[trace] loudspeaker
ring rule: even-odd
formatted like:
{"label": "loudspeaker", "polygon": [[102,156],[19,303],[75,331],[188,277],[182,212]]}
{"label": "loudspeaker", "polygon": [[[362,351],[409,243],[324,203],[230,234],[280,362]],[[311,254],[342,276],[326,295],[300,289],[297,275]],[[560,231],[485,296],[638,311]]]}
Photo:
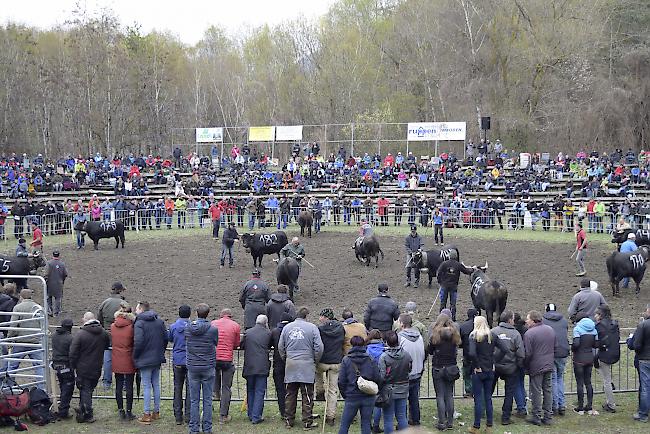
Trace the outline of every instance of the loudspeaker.
{"label": "loudspeaker", "polygon": [[490,130],[491,122],[491,118],[489,117],[481,117],[481,129],[484,130]]}

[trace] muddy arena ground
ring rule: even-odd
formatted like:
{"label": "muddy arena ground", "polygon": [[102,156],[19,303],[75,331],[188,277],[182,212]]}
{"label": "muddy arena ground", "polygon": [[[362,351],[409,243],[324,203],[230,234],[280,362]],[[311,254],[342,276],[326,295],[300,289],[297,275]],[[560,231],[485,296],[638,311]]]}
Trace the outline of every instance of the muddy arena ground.
{"label": "muddy arena ground", "polygon": [[[241,321],[244,313],[237,301],[243,284],[250,276],[253,258],[241,247],[236,246],[235,268],[219,268],[218,257],[221,241],[212,240],[206,231],[180,232],[148,238],[146,231],[130,241],[128,232],[126,249],[114,249],[113,240],[101,240],[99,252],[87,245],[84,250],[77,250],[69,237],[60,247],[62,259],[66,262],[70,276],[65,285],[62,316],[51,321],[56,324],[64,317],[72,317],[77,324],[86,310],[96,311],[97,306],[107,297],[112,281],[121,280],[128,289],[123,295],[131,303],[146,299],[167,323],[176,320],[178,305],[206,302],[212,307],[211,317],[215,317],[224,306],[232,309],[236,320]],[[321,308],[332,307],[338,316],[344,308],[351,308],[357,318],[362,319],[368,300],[376,295],[377,283],[386,282],[390,287],[390,294],[400,306],[411,300],[417,302],[423,322],[437,291],[435,278],[431,289],[427,288],[425,274],[419,288],[405,288],[405,257],[402,236],[378,235],[385,257],[377,269],[360,264],[355,258],[351,248],[354,238],[353,233],[323,232],[311,238],[301,238],[314,269],[304,264],[300,282],[301,291],[296,295],[295,304],[308,306],[312,312],[311,320],[315,321]],[[448,245],[452,242],[460,248],[462,262],[482,265],[488,260],[490,274],[507,285],[509,291],[508,308],[524,313],[532,309],[543,310],[546,303],[555,302],[564,313],[579,284],[574,260],[570,260],[571,244],[495,240],[453,239],[453,231],[447,234]],[[605,258],[612,250],[612,244],[591,243],[586,262],[589,277],[599,282],[601,290],[623,327],[634,327],[650,296],[650,288],[646,280],[638,297],[632,289],[622,290],[622,297],[612,298],[605,267]],[[463,319],[467,308],[471,305],[469,282],[466,276],[462,276],[459,290],[458,319]],[[265,256],[261,277],[274,286],[275,282],[275,265],[269,256]],[[434,248],[430,232],[425,238],[426,248]],[[431,317],[432,321],[440,308],[438,303]]]}

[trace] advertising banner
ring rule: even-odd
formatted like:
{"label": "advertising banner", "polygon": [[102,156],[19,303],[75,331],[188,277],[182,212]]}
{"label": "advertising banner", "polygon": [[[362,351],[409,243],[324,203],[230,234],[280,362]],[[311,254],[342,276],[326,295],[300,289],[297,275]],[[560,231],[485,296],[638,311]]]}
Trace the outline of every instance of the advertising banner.
{"label": "advertising banner", "polygon": [[466,122],[427,122],[423,123],[408,123],[407,138],[408,141],[433,141],[437,140],[446,141],[464,141],[466,138]]}
{"label": "advertising banner", "polygon": [[277,141],[301,141],[303,137],[303,125],[296,125],[294,126],[276,126],[275,137]]}
{"label": "advertising banner", "polygon": [[249,127],[248,142],[262,141],[273,141],[275,136],[275,126],[263,126],[261,127]]}
{"label": "advertising banner", "polygon": [[223,142],[223,127],[217,128],[196,128],[196,142],[200,143]]}

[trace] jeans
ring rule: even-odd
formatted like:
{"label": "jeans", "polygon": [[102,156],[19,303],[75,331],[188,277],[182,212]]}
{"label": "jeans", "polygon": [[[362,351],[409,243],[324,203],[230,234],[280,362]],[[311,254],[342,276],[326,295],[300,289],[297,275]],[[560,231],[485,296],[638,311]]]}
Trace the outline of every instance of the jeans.
{"label": "jeans", "polygon": [[[43,351],[39,350],[33,353],[22,355],[13,356],[13,354],[29,351],[33,351],[35,349],[32,347],[24,347],[17,344],[13,346],[12,351],[12,357],[22,359],[28,357],[32,360],[38,360],[41,362],[35,363],[30,363],[29,366],[34,366],[45,363]],[[35,375],[40,377],[44,382],[45,378],[45,372],[43,367],[35,367],[34,370]],[[21,361],[8,361],[8,370],[11,371],[19,368]],[[39,384],[39,388],[44,388],[44,384]],[[26,372],[20,372],[24,374]],[[11,376],[15,374],[10,374]]]}
{"label": "jeans", "polygon": [[442,378],[434,378],[434,387],[436,395],[436,399],[438,422],[438,426],[453,426],[454,403],[453,394],[454,381],[448,381]]}
{"label": "jeans", "polygon": [[226,263],[225,262],[226,254],[228,254],[229,261],[229,265],[233,266],[233,246],[227,246],[224,244],[222,244],[221,257],[220,262],[222,266]]}
{"label": "jeans", "polygon": [[641,392],[640,396],[639,407],[639,416],[647,418],[648,416],[650,404],[650,360],[639,360],[639,376]]}
{"label": "jeans", "polygon": [[[503,379],[505,384],[505,394],[503,403],[502,408],[502,420],[510,420],[512,412],[514,394],[517,387],[519,383],[519,379],[516,370],[513,374],[509,375],[502,374],[498,374],[498,377]],[[497,382],[497,378],[495,377],[493,388],[494,391]]]}
{"label": "jeans", "polygon": [[282,219],[278,220],[277,229],[280,229],[282,223],[282,229],[286,229],[288,224],[288,214],[283,213],[282,215],[281,213],[281,218]]}
{"label": "jeans", "polygon": [[532,404],[532,417],[539,420],[543,419],[548,420],[552,420],[552,374],[550,371],[534,375],[529,375],[529,391]]}
{"label": "jeans", "polygon": [[469,361],[463,360],[462,369],[462,375],[464,386],[464,393],[467,395],[472,395],[471,368],[471,362]]}
{"label": "jeans", "polygon": [[152,412],[151,405],[152,392],[153,390],[154,407],[153,412],[160,412],[160,366],[150,367],[140,369],[141,381],[144,388],[144,400],[143,405],[145,414],[148,414]]}
{"label": "jeans", "polygon": [[115,393],[116,402],[119,410],[124,410],[123,401],[123,389],[125,389],[126,395],[126,411],[131,412],[133,403],[133,387],[135,374],[125,374],[115,373],[116,384]]}
{"label": "jeans", "polygon": [[112,352],[109,348],[109,350],[104,350],[102,382],[105,388],[109,388],[112,383]]}
{"label": "jeans", "polygon": [[[185,365],[173,365],[173,379],[174,383],[173,406],[174,415],[177,422],[183,421],[183,410],[184,408],[185,419],[188,420],[190,412],[189,385],[189,381],[187,377],[187,369]],[[185,395],[183,400],[183,394]]]}
{"label": "jeans", "polygon": [[216,361],[215,373],[214,392],[219,396],[220,404],[220,416],[228,416],[231,397],[231,391],[233,379],[235,371],[235,367],[233,363],[228,361]]}
{"label": "jeans", "polygon": [[565,403],[564,388],[564,375],[567,358],[565,357],[563,358],[555,358],[554,365],[554,369],[552,372],[553,403],[553,409],[564,408],[566,407]]}
{"label": "jeans", "polygon": [[586,255],[586,250],[584,249],[580,249],[582,250],[579,250],[576,256],[576,260],[579,270],[580,274],[585,272],[584,260]]}
{"label": "jeans", "polygon": [[53,316],[57,316],[59,315],[61,311],[62,297],[58,297],[48,296],[47,301],[48,299],[48,314],[52,315]]}
{"label": "jeans", "polygon": [[[574,363],[573,365],[575,377],[577,385],[578,409],[587,411],[592,410],[593,396],[593,387],[591,381],[591,377],[593,365],[591,364],[585,365]],[[587,393],[587,404],[584,406],[584,392],[585,388]]]}
{"label": "jeans", "polygon": [[[189,433],[197,433],[201,431],[205,433],[212,433],[212,392],[214,381],[215,372],[212,368],[205,370],[188,370],[188,376],[190,387],[190,412]],[[202,409],[203,413],[202,418],[201,429],[199,429],[199,414],[200,416],[199,403],[202,396]]]}
{"label": "jeans", "polygon": [[85,243],[85,237],[83,236],[81,231],[76,231],[75,230],[76,234],[77,247],[80,248],[84,247]]}
{"label": "jeans", "polygon": [[516,407],[518,412],[525,412],[527,405],[526,399],[525,380],[525,374],[523,368],[518,368],[517,373],[518,382],[516,386],[514,396]]}
{"label": "jeans", "polygon": [[388,407],[384,409],[383,420],[384,418],[384,432],[387,434],[393,432],[394,427],[393,422],[394,418],[397,418],[397,430],[407,429],[408,425],[406,413],[407,409],[407,398],[397,398],[399,399],[392,398]]}
{"label": "jeans", "polygon": [[213,238],[218,238],[219,236],[220,223],[220,219],[218,219],[212,221],[212,234]]}
{"label": "jeans", "polygon": [[246,377],[247,403],[247,413],[249,420],[254,423],[261,422],[264,408],[264,400],[267,384],[268,375],[253,375]]}
{"label": "jeans", "polygon": [[493,423],[492,386],[494,379],[494,371],[485,371],[478,373],[472,373],[472,386],[474,394],[474,427],[480,428],[480,423],[483,412],[483,407],[485,404],[486,420],[487,426],[491,426]]}
{"label": "jeans", "polygon": [[339,434],[346,434],[348,433],[353,420],[358,412],[360,413],[361,422],[359,427],[361,434],[371,434],[371,420],[374,406],[375,396],[368,396],[366,397],[361,397],[349,398],[345,400],[344,406],[341,418],[341,422],[339,430]]}
{"label": "jeans", "polygon": [[420,412],[419,397],[421,378],[418,378],[413,380],[409,380],[408,410],[408,420],[416,425],[420,423]]}
{"label": "jeans", "polygon": [[249,230],[253,230],[255,225],[255,214],[251,213],[249,213],[249,220],[248,224]]}
{"label": "jeans", "polygon": [[457,289],[449,290],[445,288],[441,287],[440,290],[440,298],[441,304],[440,311],[447,307],[447,298],[449,298],[451,313],[452,311],[452,318],[455,322],[456,318],[456,311],[457,293],[458,293]]}
{"label": "jeans", "polygon": [[601,376],[603,380],[603,385],[606,398],[606,404],[612,408],[615,408],[615,404],[613,391],[612,384],[612,365],[599,361],[598,371]]}
{"label": "jeans", "polygon": [[[316,366],[316,378],[315,387],[317,395],[326,394],[327,407],[325,413],[327,418],[335,418],[338,394],[338,381],[340,366],[340,364],[330,364],[318,363]],[[323,377],[325,376],[326,383],[324,385]]]}

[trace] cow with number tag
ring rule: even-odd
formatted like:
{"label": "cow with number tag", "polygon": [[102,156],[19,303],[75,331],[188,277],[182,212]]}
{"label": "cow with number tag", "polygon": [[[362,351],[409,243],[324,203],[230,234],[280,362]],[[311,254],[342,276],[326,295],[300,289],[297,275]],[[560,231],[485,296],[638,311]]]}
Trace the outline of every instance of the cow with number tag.
{"label": "cow with number tag", "polygon": [[273,233],[267,234],[246,233],[241,235],[242,244],[248,253],[249,252],[253,258],[253,267],[257,267],[262,268],[262,259],[265,254],[277,254],[279,261],[280,257],[279,253],[284,246],[288,244],[288,239],[286,233],[283,231],[274,231]]}
{"label": "cow with number tag", "polygon": [[476,270],[470,275],[471,291],[471,299],[480,316],[483,309],[484,313],[490,327],[493,327],[493,317],[496,312],[497,322],[502,312],[505,310],[508,296],[508,292],[503,284],[487,275],[488,266],[487,261],[483,267],[476,267]]}
{"label": "cow with number tag", "polygon": [[626,229],[620,232],[613,232],[611,242],[619,245],[618,249],[620,250],[620,245],[625,242],[628,238],[628,234],[633,233],[635,234],[635,243],[639,246],[645,245],[650,246],[650,230],[644,229]]}
{"label": "cow with number tag", "polygon": [[640,294],[640,284],[644,276],[646,269],[646,264],[650,256],[650,247],[641,245],[637,251],[628,253],[613,252],[606,260],[606,264],[610,281],[612,288],[612,292],[614,296],[618,296],[620,292],[619,284],[622,279],[627,277],[634,279],[636,286],[636,294]]}
{"label": "cow with number tag", "polygon": [[120,221],[104,221],[100,222],[96,221],[83,221],[85,222],[80,222],[75,225],[74,229],[87,234],[89,238],[93,241],[95,250],[98,250],[98,243],[101,238],[114,238],[116,242],[115,248],[118,248],[121,241],[122,248],[124,248],[125,238],[125,231],[124,224]]}
{"label": "cow with number tag", "polygon": [[[4,286],[4,279],[1,275],[24,275],[35,274],[38,268],[46,266],[46,262],[42,254],[36,253],[32,256],[24,257],[20,257],[0,255],[0,284]],[[15,282],[18,290],[27,288],[27,279],[10,279]]]}
{"label": "cow with number tag", "polygon": [[411,262],[412,266],[420,268],[420,272],[428,272],[428,287],[430,288],[432,284],[432,280],[436,275],[438,269],[443,262],[450,259],[460,261],[459,251],[457,247],[451,245],[446,248],[440,250],[434,249],[425,251],[419,250],[412,253],[409,261]]}

